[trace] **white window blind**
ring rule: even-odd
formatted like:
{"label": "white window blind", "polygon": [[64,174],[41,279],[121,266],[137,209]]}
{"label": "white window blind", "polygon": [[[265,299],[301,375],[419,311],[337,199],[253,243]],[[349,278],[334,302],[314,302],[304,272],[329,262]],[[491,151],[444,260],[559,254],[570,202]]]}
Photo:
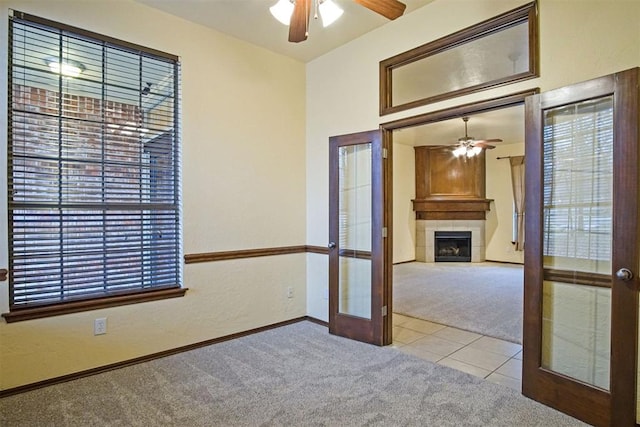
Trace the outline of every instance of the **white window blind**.
{"label": "white window blind", "polygon": [[180,65],[177,57],[14,11],[9,28],[9,115],[8,162],[10,253],[10,310],[181,287],[181,219],[179,141],[179,107]]}
{"label": "white window blind", "polygon": [[546,111],[545,115],[544,138],[544,255],[594,260],[609,260],[611,255],[612,220],[613,124],[613,98],[607,97]]}

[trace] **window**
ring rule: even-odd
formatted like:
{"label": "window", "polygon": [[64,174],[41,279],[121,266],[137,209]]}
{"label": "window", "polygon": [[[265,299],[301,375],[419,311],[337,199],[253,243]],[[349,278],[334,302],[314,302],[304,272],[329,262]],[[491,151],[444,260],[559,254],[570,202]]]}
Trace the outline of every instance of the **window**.
{"label": "window", "polygon": [[181,224],[178,97],[180,65],[177,57],[14,11],[9,24],[8,188],[9,192],[10,312],[3,315],[9,321],[20,320],[21,313],[29,313],[29,318],[118,304],[183,295],[185,290],[181,288]]}

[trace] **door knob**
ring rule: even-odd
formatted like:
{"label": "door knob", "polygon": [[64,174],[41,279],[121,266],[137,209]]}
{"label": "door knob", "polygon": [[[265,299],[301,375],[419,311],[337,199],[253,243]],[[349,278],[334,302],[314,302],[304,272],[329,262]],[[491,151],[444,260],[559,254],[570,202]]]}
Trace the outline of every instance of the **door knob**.
{"label": "door knob", "polygon": [[336,243],[335,242],[331,242],[328,244],[328,248],[330,249],[334,249],[336,247]]}
{"label": "door knob", "polygon": [[616,273],[616,277],[621,280],[626,281],[630,281],[634,276],[632,271],[626,268],[620,268]]}

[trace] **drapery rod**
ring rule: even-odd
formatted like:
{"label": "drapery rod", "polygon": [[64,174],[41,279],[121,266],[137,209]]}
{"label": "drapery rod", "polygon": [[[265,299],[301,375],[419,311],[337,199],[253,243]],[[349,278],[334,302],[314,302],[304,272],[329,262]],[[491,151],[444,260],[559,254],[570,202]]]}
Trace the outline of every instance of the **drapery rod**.
{"label": "drapery rod", "polygon": [[501,157],[497,157],[495,158],[499,160],[504,159],[509,159],[513,157],[521,157],[519,156],[503,156]]}

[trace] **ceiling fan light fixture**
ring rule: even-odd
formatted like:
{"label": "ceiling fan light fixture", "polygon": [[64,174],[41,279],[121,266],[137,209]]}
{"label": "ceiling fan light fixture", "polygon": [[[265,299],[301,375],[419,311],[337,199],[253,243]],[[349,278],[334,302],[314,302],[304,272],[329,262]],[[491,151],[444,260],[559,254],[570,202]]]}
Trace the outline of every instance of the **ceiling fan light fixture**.
{"label": "ceiling fan light fixture", "polygon": [[468,135],[467,123],[470,117],[462,117],[465,128],[465,136],[458,139],[458,144],[452,152],[456,158],[464,155],[468,158],[471,158],[480,155],[484,149],[491,149],[496,148],[489,143],[498,142],[502,142],[502,139],[492,139],[478,140]]}
{"label": "ceiling fan light fixture", "polygon": [[293,13],[294,9],[294,3],[290,0],[279,0],[276,4],[270,7],[270,11],[273,16],[280,22],[285,25],[290,25],[291,17]]}
{"label": "ceiling fan light fixture", "polygon": [[458,146],[454,151],[453,149],[453,154],[455,157],[459,157],[467,153],[467,151],[466,147],[462,146]]}
{"label": "ceiling fan light fixture", "polygon": [[318,0],[318,7],[321,18],[322,19],[323,27],[326,27],[330,25],[334,22],[342,15],[344,11],[331,0]]}
{"label": "ceiling fan light fixture", "polygon": [[476,156],[480,154],[483,150],[483,148],[479,146],[474,146],[467,143],[463,143],[455,148],[452,153],[457,158],[461,156],[466,156],[467,158],[471,158]]}
{"label": "ceiling fan light fixture", "polygon": [[64,60],[61,64],[57,58],[51,58],[46,60],[47,65],[51,71],[57,74],[60,74],[66,77],[78,77],[85,69],[84,65],[79,62],[71,60]]}

